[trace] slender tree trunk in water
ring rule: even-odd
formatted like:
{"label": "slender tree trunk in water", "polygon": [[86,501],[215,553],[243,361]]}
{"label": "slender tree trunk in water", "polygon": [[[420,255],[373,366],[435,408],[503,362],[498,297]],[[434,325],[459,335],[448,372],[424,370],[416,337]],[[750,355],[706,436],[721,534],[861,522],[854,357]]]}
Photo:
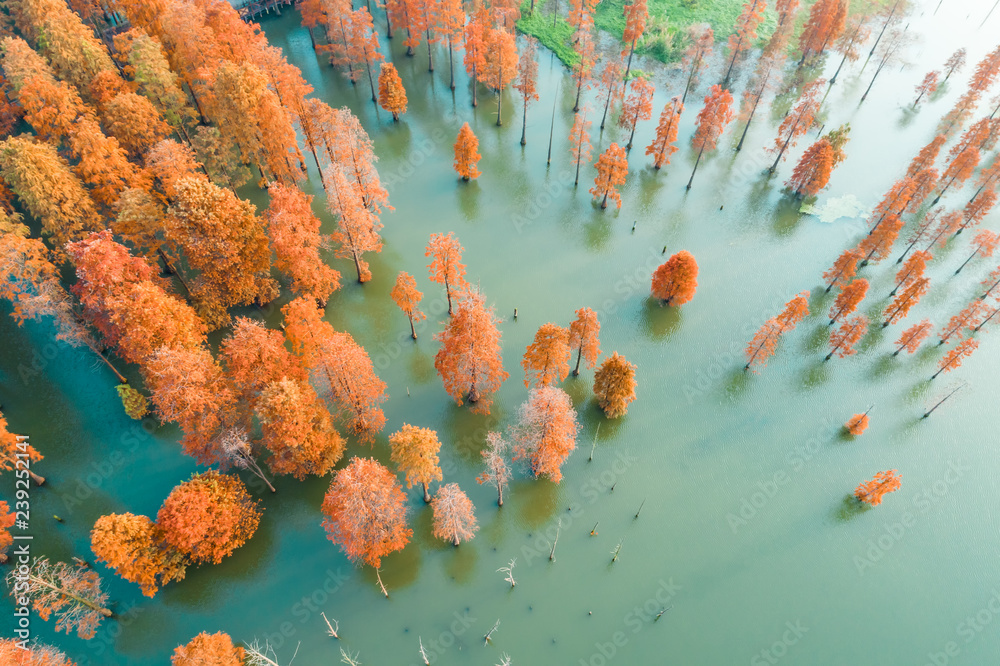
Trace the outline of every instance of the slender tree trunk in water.
{"label": "slender tree trunk in water", "polygon": [[736,148],[737,152],[741,151],[743,145],[757,108],[763,94],[766,81],[766,77],[764,81],[761,85],[760,92],[757,94],[745,127],[740,139]]}
{"label": "slender tree trunk in water", "polygon": [[583,75],[582,70],[578,81],[578,85],[575,103],[573,109],[574,112],[578,112],[579,108],[582,86]]}
{"label": "slender tree trunk in water", "polygon": [[582,156],[578,153],[576,164],[576,174],[575,178],[574,187],[578,186],[580,168],[581,164],[581,158]]}
{"label": "slender tree trunk in water", "polygon": [[370,61],[366,61],[367,74],[369,79],[372,98],[373,103],[377,104],[378,100],[371,69]]}
{"label": "slender tree trunk in water", "polygon": [[522,134],[520,142],[522,146],[526,145],[526,114],[528,103],[525,97],[523,110],[522,129]]}
{"label": "slender tree trunk in water", "polygon": [[413,340],[417,340],[419,338],[418,337],[415,331],[414,323],[412,313],[410,316],[409,314],[409,319],[411,327],[411,336]]}
{"label": "slender tree trunk in water", "polygon": [[429,72],[434,72],[433,59],[433,45],[431,39],[430,33],[428,28],[425,33],[427,42],[428,52],[428,62]]}
{"label": "slender tree trunk in water", "polygon": [[1000,5],[1000,0],[997,0],[991,8],[982,22],[979,27],[982,27],[992,14],[998,5]]}
{"label": "slender tree trunk in water", "polygon": [[430,503],[431,499],[429,492],[428,485],[427,483],[422,483],[424,499],[425,503]]}
{"label": "slender tree trunk in water", "polygon": [[501,87],[498,91],[498,110],[496,126],[502,126],[502,96],[503,88]]}
{"label": "slender tree trunk in water", "polygon": [[478,105],[477,88],[478,79],[477,68],[475,62],[473,64],[473,74],[471,83],[472,89],[472,105],[475,109]]}
{"label": "slender tree trunk in water", "polygon": [[604,112],[600,126],[602,132],[605,127],[606,117],[609,109],[611,96],[612,96],[612,89],[609,88],[605,107]]}
{"label": "slender tree trunk in water", "polygon": [[601,209],[607,209],[607,205],[608,193],[606,189],[601,205]]}
{"label": "slender tree trunk in water", "polygon": [[385,8],[386,22],[386,36],[388,40],[393,38],[392,24],[389,10],[387,4]]}
{"label": "slender tree trunk in water", "polygon": [[742,35],[734,51],[725,75],[722,82],[722,85],[725,86],[728,82],[735,63],[735,61],[740,52],[740,48],[742,45]]}
{"label": "slender tree trunk in water", "polygon": [[839,74],[847,59],[847,54],[850,53],[853,46],[860,31],[861,23],[859,22],[850,42],[840,63],[832,78],[830,79],[829,84],[830,88],[835,83]]}
{"label": "slender tree trunk in water", "polygon": [[782,146],[777,156],[775,161],[769,169],[770,174],[774,173],[780,161],[790,142],[799,122],[797,118],[795,123],[790,130],[788,136]]}
{"label": "slender tree trunk in water", "polygon": [[498,506],[501,507],[503,506],[503,496],[502,483],[497,482],[498,494]]}
{"label": "slender tree trunk in water", "polygon": [[978,255],[981,248],[977,247],[975,251],[967,258],[955,272],[955,275],[959,274],[964,267],[974,258]]}
{"label": "slender tree trunk in water", "polygon": [[573,376],[578,376],[582,357],[582,343],[578,350],[578,355],[575,367],[573,371]]}
{"label": "slender tree trunk in water", "polygon": [[446,296],[448,303],[448,314],[451,315],[453,314],[453,310],[452,301],[449,283],[447,276],[445,278]]}
{"label": "slender tree trunk in water", "polygon": [[112,372],[114,373],[121,384],[127,384],[128,382],[127,378],[119,372],[101,351],[95,348],[91,347],[91,349]]}
{"label": "slender tree trunk in water", "polygon": [[900,0],[896,0],[889,15],[872,47],[866,60],[861,69],[862,73],[867,65],[870,59],[874,54],[879,43],[893,17]]}
{"label": "slender tree trunk in water", "polygon": [[993,283],[989,289],[980,296],[980,300],[983,300],[988,297],[991,292],[1000,284],[1000,279]]}
{"label": "slender tree trunk in water", "polygon": [[623,78],[623,90],[627,85],[629,72],[633,56],[636,43],[636,40],[633,40],[630,47],[630,50],[626,68]]}
{"label": "slender tree trunk in water", "polygon": [[362,283],[360,268],[360,263],[358,255],[356,251],[352,251],[353,258],[356,268],[359,283]]}
{"label": "slender tree trunk in water", "polygon": [[688,183],[685,190],[690,190],[692,185],[693,179],[700,163],[700,160],[703,154],[704,148],[703,144],[697,157],[696,162]]}
{"label": "slender tree trunk in water", "polygon": [[862,97],[861,102],[865,101],[875,82],[878,76],[884,67],[890,56],[891,56],[895,49],[892,49],[884,56],[877,69],[868,87]]}
{"label": "slender tree trunk in water", "polygon": [[685,87],[681,102],[683,104],[686,102],[686,98],[690,89],[693,78],[696,70],[700,64],[702,58],[702,54],[700,51],[692,65]]}
{"label": "slender tree trunk in water", "polygon": [[638,121],[639,109],[637,108],[635,117],[633,121],[629,140],[626,147],[627,152],[631,150],[633,143],[634,135],[637,125]]}
{"label": "slender tree trunk in water", "polygon": [[[559,88],[557,84],[557,89],[554,101],[550,125],[550,134],[548,146],[547,163],[547,167],[551,162],[551,158],[554,129],[554,122],[556,111],[556,104],[558,97]],[[578,160],[577,179],[578,181],[579,166],[579,162]]]}
{"label": "slender tree trunk in water", "polygon": [[454,70],[453,55],[453,48],[452,39],[449,35],[448,49],[449,47],[449,59],[450,81],[450,89],[454,91],[456,87],[455,82]]}

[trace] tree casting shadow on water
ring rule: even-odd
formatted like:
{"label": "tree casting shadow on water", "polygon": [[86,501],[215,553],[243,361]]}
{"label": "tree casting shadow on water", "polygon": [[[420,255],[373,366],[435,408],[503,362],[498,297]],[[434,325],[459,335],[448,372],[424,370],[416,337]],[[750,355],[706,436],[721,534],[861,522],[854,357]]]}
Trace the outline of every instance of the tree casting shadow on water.
{"label": "tree casting shadow on water", "polygon": [[659,301],[653,298],[648,298],[643,302],[642,313],[643,332],[651,341],[665,341],[675,333],[682,323],[682,313],[680,307],[668,306],[661,306]]}
{"label": "tree casting shadow on water", "polygon": [[872,507],[860,501],[852,494],[847,494],[843,499],[839,506],[834,511],[834,520],[840,523],[846,523],[856,517],[869,511]]}

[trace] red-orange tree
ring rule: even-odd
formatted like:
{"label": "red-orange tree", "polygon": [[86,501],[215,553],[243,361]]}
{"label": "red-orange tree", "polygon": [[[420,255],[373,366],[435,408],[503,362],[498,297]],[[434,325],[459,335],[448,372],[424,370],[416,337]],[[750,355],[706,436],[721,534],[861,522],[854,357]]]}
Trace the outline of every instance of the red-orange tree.
{"label": "red-orange tree", "polygon": [[341,169],[334,168],[327,171],[324,181],[324,188],[327,194],[327,206],[329,211],[337,216],[337,229],[330,237],[337,246],[336,256],[340,258],[353,259],[359,283],[365,283],[372,278],[368,263],[361,257],[368,252],[381,252],[383,244],[379,232],[382,226],[377,217],[365,204],[361,188],[356,181],[349,181]]}
{"label": "red-orange tree", "polygon": [[868,279],[858,278],[846,285],[838,295],[835,300],[829,314],[830,320],[829,324],[832,325],[843,316],[852,314],[868,292],[869,284]]}
{"label": "red-orange tree", "polygon": [[463,248],[452,231],[447,234],[431,234],[429,242],[425,250],[425,257],[433,257],[428,267],[431,281],[445,285],[449,314],[453,314],[453,294],[463,291],[468,287],[465,278],[466,266],[461,263]]}
{"label": "red-orange tree", "polygon": [[385,392],[386,384],[376,375],[372,362],[365,351],[349,334],[336,331],[322,317],[322,311],[317,308],[315,302],[299,297],[282,308],[288,336],[294,351],[302,357],[322,395],[335,406],[350,432],[363,442],[373,442],[376,434],[382,430],[386,420],[380,404],[387,399]]}
{"label": "red-orange tree", "polygon": [[617,418],[627,413],[628,405],[636,399],[635,365],[629,362],[615,351],[602,364],[595,374],[593,391],[600,407],[608,418]]}
{"label": "red-orange tree", "polygon": [[580,113],[574,115],[574,120],[569,136],[570,150],[570,154],[575,164],[575,177],[574,186],[576,187],[579,182],[580,167],[582,163],[590,160],[592,146],[590,141],[589,130],[592,122],[586,119],[588,108],[584,107]]}
{"label": "red-orange tree", "polygon": [[882,502],[884,496],[889,493],[899,489],[901,485],[900,477],[895,469],[876,474],[873,480],[861,483],[854,492],[854,496],[860,501],[870,506],[876,506]]}
{"label": "red-orange tree", "polygon": [[643,77],[637,76],[632,80],[630,92],[623,102],[622,110],[618,120],[619,127],[629,131],[629,140],[626,146],[626,151],[631,149],[636,128],[639,120],[647,120],[651,117],[654,86],[648,82]]}
{"label": "red-orange tree", "polygon": [[325,517],[322,524],[330,540],[339,546],[350,560],[380,567],[381,558],[404,547],[412,536],[412,530],[406,527],[406,498],[395,476],[376,460],[369,458],[352,458],[348,465],[335,473],[320,509]]}
{"label": "red-orange tree", "polygon": [[790,179],[785,185],[800,197],[811,197],[816,195],[828,184],[834,163],[834,151],[827,138],[821,138],[809,147],[804,153],[796,166]]}
{"label": "red-orange tree", "polygon": [[854,346],[863,338],[868,329],[869,319],[864,315],[857,315],[845,321],[836,329],[831,331],[829,342],[831,350],[824,360],[828,360],[835,355],[841,358],[857,353]]}
{"label": "red-orange tree", "polygon": [[400,77],[393,63],[382,63],[379,76],[379,104],[382,108],[391,113],[394,121],[398,121],[400,114],[405,113],[407,106],[407,97]]}
{"label": "red-orange tree", "polygon": [[423,428],[404,423],[401,429],[389,436],[392,461],[405,476],[407,488],[411,488],[415,484],[422,485],[424,501],[428,504],[431,500],[429,485],[436,481],[441,482],[443,475],[439,463],[438,453],[441,447],[441,443],[435,431],[427,428]]}
{"label": "red-orange tree", "polygon": [[15,638],[0,639],[0,663],[9,664],[13,666],[77,666],[76,662],[72,661],[63,653],[53,647],[33,642],[27,647]]}
{"label": "red-orange tree", "polygon": [[533,101],[539,99],[537,88],[538,65],[536,59],[536,40],[528,35],[519,57],[517,71],[517,80],[513,87],[521,94],[523,101],[523,107],[521,145],[526,145],[526,115],[529,104]]}
{"label": "red-orange tree", "polygon": [[936,70],[927,73],[921,83],[915,89],[917,96],[912,105],[915,109],[923,97],[932,95],[938,89],[939,74]]}
{"label": "red-orange tree", "polygon": [[417,288],[415,279],[406,272],[400,272],[390,294],[392,299],[408,318],[411,328],[411,338],[416,340],[415,322],[423,321],[427,317],[418,307],[423,295]]}
{"label": "red-orange tree", "polygon": [[291,277],[291,289],[300,295],[309,295],[324,305],[329,297],[339,286],[340,273],[326,265],[318,253],[324,246],[325,239],[320,235],[320,221],[312,212],[311,204],[313,197],[305,194],[296,186],[274,183],[268,190],[270,203],[266,212],[267,230],[275,256],[275,268]]}
{"label": "red-orange tree", "polygon": [[514,34],[506,29],[496,27],[485,32],[484,67],[479,73],[481,83],[497,94],[498,104],[496,126],[502,125],[502,112],[503,90],[508,87],[518,74],[518,54]]}
{"label": "red-orange tree", "polygon": [[869,418],[866,413],[858,414],[853,415],[843,426],[851,436],[860,436],[867,430],[869,423]]}
{"label": "red-orange tree", "polygon": [[819,0],[810,8],[810,13],[799,39],[799,47],[802,52],[802,57],[800,64],[808,58],[820,55],[830,43],[838,38],[845,28],[848,9],[848,0]]}
{"label": "red-orange tree", "polygon": [[858,264],[863,257],[858,249],[850,249],[844,251],[835,261],[833,266],[823,274],[823,278],[827,285],[825,291],[828,292],[835,286],[844,286],[849,283],[856,273]]}
{"label": "red-orange tree", "polygon": [[600,355],[599,340],[600,324],[596,312],[587,307],[576,310],[576,319],[569,325],[569,345],[571,350],[577,350],[577,358],[573,373],[574,377],[579,375],[581,360],[585,358],[589,368],[593,369]]}
{"label": "red-orange tree", "polygon": [[904,331],[895,343],[899,347],[893,352],[893,356],[898,356],[901,351],[905,350],[911,354],[915,352],[923,341],[931,333],[933,326],[928,319],[925,319]]}
{"label": "red-orange tree", "polygon": [[601,199],[601,208],[606,209],[609,198],[616,203],[617,208],[621,209],[621,198],[617,188],[625,183],[628,172],[628,164],[625,150],[619,147],[617,143],[611,143],[607,149],[600,156],[595,166],[598,172],[593,186],[589,191],[594,197]]}
{"label": "red-orange tree", "polygon": [[769,170],[772,174],[782,159],[787,149],[795,145],[797,139],[806,133],[815,121],[816,114],[819,110],[821,100],[819,95],[820,91],[826,82],[825,79],[818,79],[803,86],[802,92],[796,104],[786,116],[779,127],[774,146],[771,151],[777,153],[776,158]]}
{"label": "red-orange tree", "polygon": [[672,256],[655,270],[652,276],[651,296],[661,301],[661,305],[683,305],[692,299],[696,291],[698,270],[697,262],[690,252],[683,250]]}
{"label": "red-orange tree", "polygon": [[493,395],[509,375],[503,368],[500,343],[501,334],[497,327],[498,321],[493,306],[486,307],[484,295],[476,291],[469,290],[462,294],[456,305],[452,318],[446,323],[443,331],[434,336],[442,345],[435,357],[435,369],[442,378],[446,392],[461,406],[466,398],[472,405],[472,412],[489,414]]}
{"label": "red-orange tree", "polygon": [[739,17],[737,18],[733,33],[729,37],[728,46],[730,57],[729,63],[722,82],[724,86],[729,80],[736,61],[752,47],[757,38],[757,29],[763,19],[764,11],[766,7],[766,0],[747,0]]}
{"label": "red-orange tree", "polygon": [[250,498],[243,483],[238,477],[210,471],[196,475],[173,489],[159,510],[156,522],[168,544],[195,563],[213,562],[217,564],[252,537],[260,521],[260,512],[255,501]]}
{"label": "red-orange tree", "polygon": [[126,513],[102,516],[96,522],[91,532],[91,547],[99,562],[103,562],[125,580],[138,584],[146,597],[153,597],[159,588],[174,580],[184,579],[187,564],[182,554],[166,543],[163,529],[145,516]]}
{"label": "red-orange tree", "polygon": [[735,117],[732,108],[733,99],[730,92],[717,84],[712,86],[705,98],[705,104],[703,108],[698,114],[697,119],[698,127],[692,139],[692,148],[698,151],[696,162],[686,188],[689,190],[703,154],[706,150],[711,151],[715,149],[718,140],[728,123]]}
{"label": "red-orange tree", "polygon": [[889,295],[894,296],[900,288],[904,288],[910,285],[914,281],[924,276],[927,262],[931,260],[932,255],[925,251],[917,251],[904,263],[896,275],[896,283]]}
{"label": "red-orange tree", "polygon": [[552,323],[546,323],[539,327],[531,344],[527,346],[522,362],[522,366],[525,372],[525,386],[545,386],[562,381],[568,376],[571,353],[568,330]]}
{"label": "red-orange tree", "polygon": [[808,305],[808,292],[802,292],[789,301],[779,315],[768,320],[755,335],[746,348],[747,362],[743,370],[754,368],[755,373],[758,366],[764,366],[767,360],[775,353],[778,341],[783,334],[793,329],[809,314]]}
{"label": "red-orange tree", "polygon": [[509,482],[511,471],[508,459],[510,445],[499,432],[491,431],[486,434],[486,446],[482,452],[484,470],[475,480],[480,484],[489,483],[497,488],[498,496],[497,505],[503,507],[503,488]]}
{"label": "red-orange tree", "polygon": [[231,636],[222,632],[211,634],[203,631],[185,645],[177,647],[171,657],[171,666],[201,666],[205,665],[218,666],[244,666],[245,652],[243,648],[234,646]]}
{"label": "red-orange tree", "polygon": [[546,476],[557,484],[562,478],[561,465],[575,448],[578,425],[572,403],[565,391],[556,387],[542,386],[531,390],[528,399],[519,409],[518,421],[511,429],[511,435],[514,442],[514,459],[527,459],[535,477]]}
{"label": "red-orange tree", "polygon": [[979,340],[975,338],[970,337],[961,341],[958,345],[943,356],[938,365],[938,369],[930,379],[936,378],[939,374],[949,372],[960,366],[964,360],[973,354],[979,345]]}
{"label": "red-orange tree", "polygon": [[665,165],[670,164],[670,158],[678,149],[676,145],[680,118],[684,106],[675,95],[670,103],[664,106],[659,119],[655,137],[645,151],[645,155],[654,155],[654,168],[658,170]]}
{"label": "red-orange tree", "polygon": [[477,166],[481,156],[478,151],[478,140],[467,121],[460,129],[454,145],[454,168],[464,181],[477,178],[481,174]]}
{"label": "red-orange tree", "polygon": [[623,9],[625,24],[622,37],[622,43],[628,47],[620,52],[623,58],[627,50],[628,56],[623,80],[627,81],[633,57],[638,40],[642,38],[648,19],[648,11],[647,0],[633,0],[630,4],[626,4]]}
{"label": "red-orange tree", "polygon": [[342,458],[346,444],[333,425],[332,417],[308,381],[284,377],[266,385],[255,406],[262,433],[261,444],[272,453],[266,462],[273,474],[290,474],[301,481],[310,475],[323,476]]}
{"label": "red-orange tree", "polygon": [[929,278],[922,277],[912,281],[901,291],[896,295],[894,299],[886,309],[883,314],[883,322],[882,327],[884,328],[905,318],[912,307],[918,303],[920,299],[927,290],[930,282]]}
{"label": "red-orange tree", "polygon": [[686,98],[693,85],[697,85],[699,75],[707,65],[706,57],[711,53],[715,40],[713,29],[709,24],[694,24],[688,28],[689,46],[685,52],[681,67],[688,72],[684,90],[681,99],[682,104],[686,103]]}
{"label": "red-orange tree", "polygon": [[453,546],[458,546],[463,541],[471,540],[479,528],[474,513],[474,505],[456,483],[442,485],[431,502],[433,514],[433,533],[436,538],[452,542]]}

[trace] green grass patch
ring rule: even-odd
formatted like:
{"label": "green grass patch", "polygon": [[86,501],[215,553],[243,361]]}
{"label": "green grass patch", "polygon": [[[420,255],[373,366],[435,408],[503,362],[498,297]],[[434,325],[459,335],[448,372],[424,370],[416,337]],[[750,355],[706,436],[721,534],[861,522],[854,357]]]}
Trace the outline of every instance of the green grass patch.
{"label": "green grass patch", "polygon": [[574,29],[561,15],[554,20],[552,14],[543,14],[541,10],[542,2],[536,1],[534,14],[529,14],[531,4],[530,0],[523,0],[521,7],[522,18],[516,24],[517,29],[526,34],[533,36],[543,45],[553,51],[560,60],[568,66],[576,64],[579,59],[578,55],[570,45]]}

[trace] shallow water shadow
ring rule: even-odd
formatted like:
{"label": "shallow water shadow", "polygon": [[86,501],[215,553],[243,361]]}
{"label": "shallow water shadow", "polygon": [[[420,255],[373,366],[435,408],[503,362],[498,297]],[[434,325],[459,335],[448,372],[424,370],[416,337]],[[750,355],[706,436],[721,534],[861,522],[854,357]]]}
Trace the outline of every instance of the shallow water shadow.
{"label": "shallow water shadow", "polygon": [[457,547],[447,543],[452,552],[445,555],[445,571],[457,583],[465,584],[475,580],[473,575],[478,557],[478,553],[474,544],[464,543]]}
{"label": "shallow water shadow", "polygon": [[460,182],[456,190],[456,195],[459,207],[466,221],[473,222],[480,219],[479,210],[479,198],[481,190],[477,181],[473,180],[468,182]]}
{"label": "shallow water shadow", "polygon": [[729,375],[725,379],[722,385],[724,395],[731,400],[735,400],[741,397],[746,391],[756,373],[740,366],[733,369]]}
{"label": "shallow water shadow", "polygon": [[594,214],[591,215],[589,221],[584,225],[585,239],[585,243],[587,248],[593,251],[602,249],[607,243],[610,238],[611,232],[611,218],[607,215],[597,206]]}
{"label": "shallow water shadow", "polygon": [[906,392],[903,399],[906,404],[914,404],[924,399],[927,395],[932,385],[931,379],[925,379],[915,384],[911,389]]}
{"label": "shallow water shadow", "polygon": [[816,353],[827,344],[832,327],[824,323],[816,327],[805,339],[803,346],[804,351]]}
{"label": "shallow water shadow", "polygon": [[860,515],[869,511],[872,507],[858,500],[853,494],[845,495],[840,505],[834,511],[834,518],[836,522],[845,523]]}
{"label": "shallow water shadow", "polygon": [[[396,589],[407,587],[415,583],[418,577],[421,563],[422,548],[419,541],[411,541],[405,548],[382,558],[381,565],[381,578],[390,595]],[[361,570],[361,577],[376,590],[380,591],[377,580],[376,569],[371,566],[364,566]]]}
{"label": "shallow water shadow", "polygon": [[516,491],[518,498],[517,507],[518,513],[525,526],[529,528],[537,528],[548,522],[555,513],[558,504],[559,486],[545,478],[518,483]]}
{"label": "shallow water shadow", "polygon": [[647,298],[643,303],[642,315],[643,331],[649,340],[664,341],[674,334],[682,322],[681,308],[672,306],[661,306],[657,299]]}
{"label": "shallow water shadow", "polygon": [[835,436],[836,441],[844,443],[850,443],[855,441],[859,437],[850,433],[850,432],[846,427],[842,426],[837,432]]}
{"label": "shallow water shadow", "polygon": [[409,369],[410,375],[417,385],[427,384],[435,379],[436,373],[433,363],[433,356],[424,351],[423,349],[415,345],[410,355],[409,362]]}
{"label": "shallow water shadow", "polygon": [[830,372],[829,367],[831,363],[820,360],[804,370],[801,377],[802,377],[801,383],[802,387],[809,390],[817,388],[829,379]]}
{"label": "shallow water shadow", "polygon": [[898,365],[895,357],[890,354],[879,355],[877,360],[872,365],[868,373],[868,377],[874,379],[883,379],[896,370]]}
{"label": "shallow water shadow", "polygon": [[797,197],[789,193],[785,193],[776,204],[773,216],[772,230],[777,237],[786,237],[792,234],[805,216],[800,212],[800,208],[802,201]]}
{"label": "shallow water shadow", "polygon": [[378,133],[382,135],[379,145],[381,149],[394,158],[406,158],[410,153],[412,138],[412,133],[409,124],[405,121],[393,122],[385,126],[380,127]]}
{"label": "shallow water shadow", "polygon": [[833,290],[827,292],[824,286],[814,288],[810,294],[808,306],[809,308],[809,318],[819,317],[823,317],[828,306],[835,297]]}

